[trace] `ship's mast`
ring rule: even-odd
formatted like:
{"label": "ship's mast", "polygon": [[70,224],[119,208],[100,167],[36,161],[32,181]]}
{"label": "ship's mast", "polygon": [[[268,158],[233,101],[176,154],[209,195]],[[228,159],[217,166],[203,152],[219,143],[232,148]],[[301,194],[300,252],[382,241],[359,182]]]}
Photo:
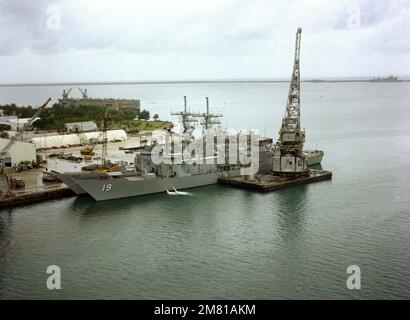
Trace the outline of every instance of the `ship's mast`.
{"label": "ship's mast", "polygon": [[217,119],[223,116],[221,113],[210,113],[209,108],[209,99],[210,98],[206,97],[206,113],[202,113],[194,115],[195,117],[199,117],[203,118],[203,121],[201,123],[203,127],[204,131],[211,128],[215,124],[221,124],[221,122]]}
{"label": "ship's mast", "polygon": [[194,117],[198,115],[198,114],[190,112],[187,109],[187,100],[185,95],[184,98],[184,110],[179,112],[171,112],[171,115],[179,116],[183,127],[184,133],[187,132],[188,129],[192,127],[193,129],[193,123],[198,122]]}

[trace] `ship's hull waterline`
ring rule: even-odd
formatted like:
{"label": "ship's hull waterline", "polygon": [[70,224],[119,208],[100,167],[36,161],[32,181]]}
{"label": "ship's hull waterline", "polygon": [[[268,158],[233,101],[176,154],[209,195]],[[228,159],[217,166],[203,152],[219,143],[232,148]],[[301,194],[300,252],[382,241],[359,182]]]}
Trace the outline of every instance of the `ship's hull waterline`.
{"label": "ship's hull waterline", "polygon": [[94,178],[105,175],[105,173],[99,172],[71,172],[73,173],[68,173],[58,174],[57,177],[71,189],[74,193],[78,195],[87,194],[87,193],[77,182],[75,178],[81,177]]}
{"label": "ship's hull waterline", "polygon": [[180,190],[203,186],[215,184],[218,182],[218,174],[214,173],[182,177],[157,178],[147,179],[138,176],[98,179],[85,179],[72,177],[72,178],[78,186],[97,201],[109,200],[121,198],[131,197],[164,192],[176,190]]}
{"label": "ship's hull waterline", "polygon": [[[121,177],[106,179],[106,174],[97,172],[77,173],[69,173],[59,174],[58,177],[74,192],[78,195],[89,194],[97,201],[108,200],[118,198],[122,198],[169,191],[174,188],[179,189],[184,189],[208,185],[217,183],[218,177],[216,173],[212,174],[207,174],[195,176],[181,177],[146,179],[139,177]],[[323,151],[307,151],[306,153],[308,166],[320,164],[323,157]],[[264,168],[264,170],[269,170],[269,168]]]}

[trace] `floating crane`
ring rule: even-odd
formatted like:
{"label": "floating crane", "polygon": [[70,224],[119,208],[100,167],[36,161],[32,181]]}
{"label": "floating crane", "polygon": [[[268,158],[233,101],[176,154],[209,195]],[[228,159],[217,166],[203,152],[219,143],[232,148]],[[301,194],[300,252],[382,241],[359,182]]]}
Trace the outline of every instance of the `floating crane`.
{"label": "floating crane", "polygon": [[305,139],[305,131],[301,129],[300,104],[300,62],[299,64],[301,37],[302,29],[298,28],[296,33],[295,50],[294,63],[286,107],[285,114],[282,120],[282,125],[279,133],[279,137],[276,143],[276,147],[273,154],[273,172],[276,174],[300,174],[306,171],[307,168],[306,159],[303,153],[303,147]]}

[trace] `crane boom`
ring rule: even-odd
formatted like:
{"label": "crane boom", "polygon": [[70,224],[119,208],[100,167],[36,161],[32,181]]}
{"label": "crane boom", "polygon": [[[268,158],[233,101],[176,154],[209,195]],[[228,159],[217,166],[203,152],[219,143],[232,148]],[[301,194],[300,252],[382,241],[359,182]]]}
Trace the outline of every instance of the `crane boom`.
{"label": "crane boom", "polygon": [[105,110],[103,126],[102,131],[102,165],[105,167],[108,163],[107,157],[108,155],[108,140],[107,135],[108,125],[108,121],[110,121],[111,120],[108,109]]}
{"label": "crane boom", "polygon": [[292,132],[296,133],[300,131],[300,67],[299,62],[300,54],[301,28],[298,28],[296,35],[294,65],[290,84],[287,102],[286,109],[286,113],[284,119],[282,130],[285,132]]}
{"label": "crane boom", "polygon": [[70,88],[70,89],[66,91],[67,90],[63,89],[63,95],[62,93],[63,99],[68,99],[68,96],[72,90],[72,88]]}
{"label": "crane boom", "polygon": [[289,89],[285,112],[285,114],[282,120],[282,125],[279,132],[279,136],[273,158],[273,171],[280,174],[284,173],[289,174],[299,174],[305,172],[306,168],[306,160],[303,154],[303,147],[305,139],[305,134],[304,130],[301,130],[300,105],[300,63],[299,65],[300,53],[301,37],[302,29],[298,28],[296,33],[294,63]]}
{"label": "crane boom", "polygon": [[88,97],[87,89],[82,90],[84,89],[80,88],[78,88],[81,93],[83,97],[83,99],[87,99]]}
{"label": "crane boom", "polygon": [[[34,123],[36,119],[44,110],[48,104],[51,100],[51,98],[48,98],[46,102],[40,106],[33,116],[30,118],[28,122],[23,125],[23,130],[27,130],[31,128],[32,124]],[[0,155],[3,156],[7,153],[14,144],[17,140],[18,141],[21,136],[21,132],[17,132],[17,134],[10,138],[10,139],[4,148],[0,151]]]}

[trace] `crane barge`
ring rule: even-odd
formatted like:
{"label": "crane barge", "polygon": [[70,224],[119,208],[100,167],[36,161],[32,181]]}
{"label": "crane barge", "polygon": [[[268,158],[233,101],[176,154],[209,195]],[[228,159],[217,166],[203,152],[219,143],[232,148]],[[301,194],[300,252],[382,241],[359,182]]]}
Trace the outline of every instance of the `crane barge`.
{"label": "crane barge", "polygon": [[305,130],[301,128],[300,99],[300,59],[301,37],[302,29],[298,28],[296,32],[294,62],[285,111],[280,130],[278,139],[273,148],[272,157],[272,170],[269,172],[260,172],[255,175],[253,179],[244,179],[240,176],[219,178],[220,183],[236,187],[261,191],[271,191],[291,186],[325,180],[331,179],[332,175],[331,171],[308,169],[309,158],[315,157],[319,159],[319,164],[324,152],[319,150],[309,151],[304,151],[303,148],[305,140]]}

